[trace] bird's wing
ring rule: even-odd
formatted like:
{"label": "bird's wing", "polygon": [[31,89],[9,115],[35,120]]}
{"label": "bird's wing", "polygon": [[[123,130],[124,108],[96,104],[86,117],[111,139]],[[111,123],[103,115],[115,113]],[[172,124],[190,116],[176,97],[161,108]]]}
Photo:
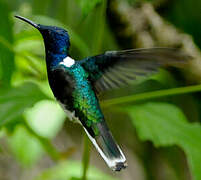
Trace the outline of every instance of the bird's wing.
{"label": "bird's wing", "polygon": [[185,53],[173,48],[150,48],[148,49],[135,49],[120,51],[108,51],[103,54],[87,58],[80,61],[81,64],[84,68],[89,74],[89,78],[92,83],[95,87],[97,92],[99,92],[120,87],[129,84],[135,80],[139,77],[146,76],[157,72],[158,68],[162,66],[174,66],[178,67],[186,64],[188,59],[191,59],[191,57]]}

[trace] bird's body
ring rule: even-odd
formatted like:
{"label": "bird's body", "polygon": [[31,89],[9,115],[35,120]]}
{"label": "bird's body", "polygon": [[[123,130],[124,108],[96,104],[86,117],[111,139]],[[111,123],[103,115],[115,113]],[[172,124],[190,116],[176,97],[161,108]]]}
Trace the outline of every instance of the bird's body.
{"label": "bird's body", "polygon": [[109,51],[103,54],[87,58],[80,61],[76,61],[69,56],[69,52],[70,42],[68,33],[64,29],[51,26],[45,26],[31,22],[31,21],[17,15],[16,17],[30,24],[39,30],[43,37],[46,51],[46,61],[48,78],[50,86],[55,97],[69,117],[73,120],[79,121],[90,139],[98,151],[109,167],[116,171],[119,171],[127,166],[126,159],[120,148],[115,142],[108,128],[97,97],[97,93],[110,89],[118,88],[120,86],[129,84],[138,77],[145,76],[155,73],[159,67],[168,65],[175,66],[179,66],[185,64],[189,56],[182,52],[179,52],[177,49],[165,48],[135,49],[123,51]]}
{"label": "bird's body", "polygon": [[74,63],[72,66],[68,67],[62,62],[56,66],[48,72],[48,77],[50,86],[56,98],[62,105],[64,109],[74,113],[76,118],[81,117],[80,121],[87,126],[89,126],[94,123],[100,122],[103,118],[102,112],[101,112],[97,98],[88,79],[88,74],[78,62]]}
{"label": "bird's body", "polygon": [[[80,61],[74,61],[71,57],[66,57],[60,61],[56,58],[57,63],[54,62],[53,65],[47,68],[48,76],[49,83],[53,93],[57,100],[61,105],[64,110],[68,115],[71,120],[81,123],[90,139],[106,162],[111,168],[115,170],[119,170],[125,166],[125,158],[123,154],[119,148],[114,141],[112,136],[105,122],[104,117],[102,112],[96,95],[90,82],[88,78],[88,74],[82,66]],[[120,161],[118,165],[116,165],[116,159],[111,159],[109,162],[108,158],[117,156],[119,161]],[[105,141],[107,145],[105,147],[101,144]]]}

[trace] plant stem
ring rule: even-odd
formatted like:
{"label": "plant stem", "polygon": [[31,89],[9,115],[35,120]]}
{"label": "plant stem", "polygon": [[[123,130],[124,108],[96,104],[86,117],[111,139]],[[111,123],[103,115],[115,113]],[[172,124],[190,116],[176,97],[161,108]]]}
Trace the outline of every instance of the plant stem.
{"label": "plant stem", "polygon": [[166,96],[170,96],[189,93],[200,91],[201,91],[201,85],[191,85],[193,86],[182,87],[169,89],[163,90],[159,90],[151,92],[142,93],[134,95],[127,96],[116,98],[111,99],[107,100],[103,100],[101,103],[102,107],[107,107],[113,105],[124,103],[127,103],[135,101],[139,101],[146,100],[150,99],[163,97]]}
{"label": "plant stem", "polygon": [[83,171],[82,180],[87,180],[87,173],[89,165],[90,159],[90,142],[86,134],[84,136],[84,149],[82,162],[83,166]]}

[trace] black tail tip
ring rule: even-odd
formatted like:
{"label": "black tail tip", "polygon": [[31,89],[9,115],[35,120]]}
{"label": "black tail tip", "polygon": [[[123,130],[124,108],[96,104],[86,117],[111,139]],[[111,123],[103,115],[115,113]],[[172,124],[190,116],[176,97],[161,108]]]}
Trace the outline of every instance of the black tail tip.
{"label": "black tail tip", "polygon": [[128,166],[126,162],[118,162],[114,168],[114,171],[118,171],[118,172],[122,170],[123,169],[124,169]]}

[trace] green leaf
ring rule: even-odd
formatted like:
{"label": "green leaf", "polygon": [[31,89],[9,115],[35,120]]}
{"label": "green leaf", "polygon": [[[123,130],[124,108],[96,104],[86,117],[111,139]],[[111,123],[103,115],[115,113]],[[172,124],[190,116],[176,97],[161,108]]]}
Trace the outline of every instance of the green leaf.
{"label": "green leaf", "polygon": [[59,105],[59,104],[53,101],[48,100],[44,100],[35,104],[34,107],[33,107],[29,109],[25,112],[25,116],[27,120],[27,124],[32,128],[32,130],[40,136],[46,138],[51,138],[55,137],[58,132],[62,127],[63,124],[66,117],[66,115]]}
{"label": "green leaf", "polygon": [[97,5],[103,1],[101,0],[77,0],[77,2],[81,8],[82,10],[82,12],[84,16],[88,15],[89,12],[93,10],[96,6]]}
{"label": "green leaf", "polygon": [[8,137],[8,142],[12,152],[20,164],[25,167],[30,166],[34,164],[38,161],[41,156],[43,152],[43,148],[42,148],[41,144],[38,139],[28,132],[24,126],[20,125],[19,125],[17,126],[16,126],[14,131],[12,135]]}
{"label": "green leaf", "polygon": [[7,86],[9,86],[13,70],[14,70],[14,55],[12,47],[13,42],[13,38],[12,29],[13,25],[10,18],[10,12],[6,4],[2,1],[0,1],[0,13],[1,11],[0,30],[0,85]]}
{"label": "green leaf", "polygon": [[35,84],[31,83],[27,83],[19,87],[10,89],[1,89],[0,92],[0,127],[8,123],[11,123],[12,121],[16,121],[22,114],[26,108],[30,107],[38,101],[42,99],[47,99],[47,98],[40,90]]}
{"label": "green leaf", "polygon": [[189,123],[185,116],[179,108],[174,105],[169,104],[165,103],[147,103],[141,105],[133,106],[129,108],[129,112],[132,119],[133,125],[135,126],[140,139],[145,140],[149,140],[153,142],[157,146],[164,146],[177,145],[184,150],[186,154],[192,174],[195,180],[201,180],[201,168],[200,164],[201,160],[201,144],[199,143],[201,138],[201,128],[200,124],[194,123]]}
{"label": "green leaf", "polygon": [[[43,172],[39,177],[35,178],[35,180],[61,180],[74,179],[81,180],[82,174],[82,164],[77,162],[71,161],[67,161],[69,162],[65,162],[58,164],[58,165]],[[90,167],[88,173],[87,180],[119,180],[116,178],[114,178],[105,174],[101,172],[95,168],[94,167]]]}

